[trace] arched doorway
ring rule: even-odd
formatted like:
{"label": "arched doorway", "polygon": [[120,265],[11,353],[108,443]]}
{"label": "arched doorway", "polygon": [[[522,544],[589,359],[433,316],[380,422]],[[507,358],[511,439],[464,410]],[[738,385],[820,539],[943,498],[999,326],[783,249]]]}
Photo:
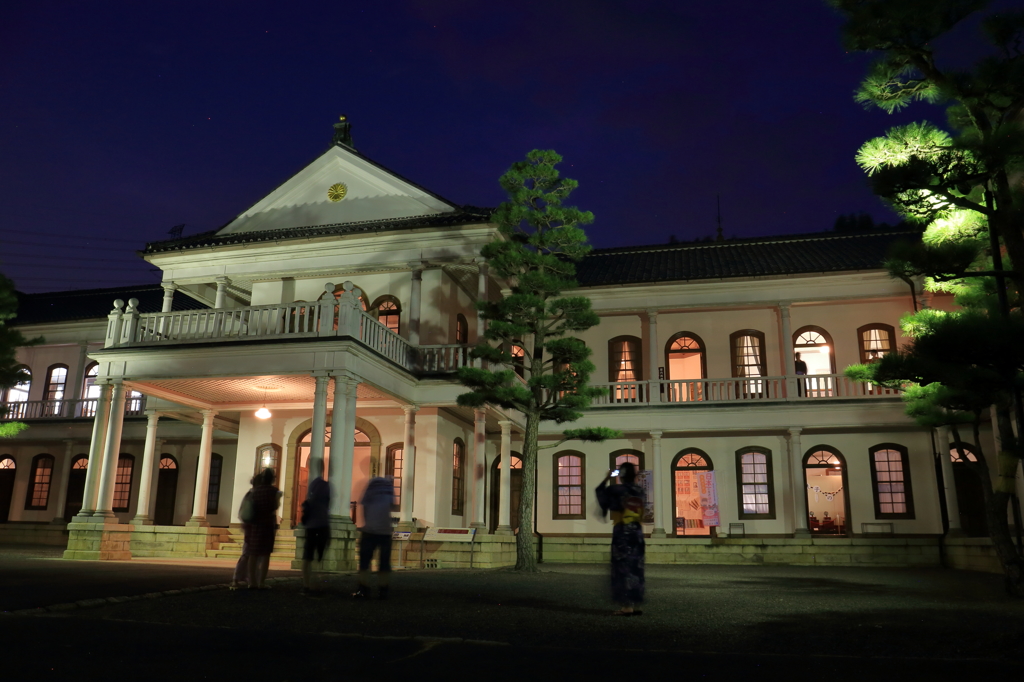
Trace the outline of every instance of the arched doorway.
{"label": "arched doorway", "polygon": [[804,479],[807,497],[808,527],[813,535],[844,536],[848,534],[849,522],[849,505],[846,462],[841,453],[827,445],[817,445],[807,451],[803,460]]}
{"label": "arched doorway", "polygon": [[0,522],[6,522],[9,518],[9,514],[13,497],[13,492],[16,473],[16,464],[14,459],[9,456],[0,456]]}
{"label": "arched doorway", "polygon": [[84,491],[88,466],[88,454],[78,454],[72,461],[69,473],[65,502],[64,521],[69,522],[81,510],[84,497]]}
{"label": "arched doorway", "polygon": [[179,471],[178,463],[175,457],[166,453],[161,456],[158,466],[158,477],[153,520],[155,525],[173,525],[173,521],[176,498],[176,493]]}
{"label": "arched doorway", "polygon": [[[972,470],[970,462],[976,462],[977,458],[971,445],[964,443],[954,443],[950,449],[950,455],[953,466],[954,481],[959,511],[961,528],[968,537],[988,537],[989,531],[985,511],[982,484],[976,471]],[[962,458],[960,450],[967,456],[967,462]]]}
{"label": "arched doorway", "polygon": [[[297,469],[293,488],[291,517],[296,524],[301,517],[301,504],[305,499],[310,474],[309,467],[309,459],[311,443],[311,430],[307,429],[298,440],[296,450]],[[354,447],[352,481],[354,490],[364,489],[370,476],[370,439],[362,429],[356,428],[354,432]],[[328,479],[331,444],[331,426],[325,428],[324,479]],[[357,500],[353,497],[351,504],[353,513],[352,517],[355,522],[355,509]]]}
{"label": "arched doorway", "polygon": [[836,373],[833,341],[829,333],[821,327],[813,326],[805,326],[793,332],[794,352],[805,365],[807,378],[798,380],[798,395],[809,397],[829,397],[834,395],[834,380],[828,376],[813,377],[817,375],[828,375]]}
{"label": "arched doorway", "polygon": [[692,332],[680,332],[672,336],[666,345],[665,355],[666,378],[670,381],[666,394],[668,402],[704,401],[704,383],[698,380],[705,379],[707,375],[705,349],[702,339]]}
{"label": "arched doorway", "polygon": [[674,526],[676,536],[716,536],[716,526],[711,523],[718,516],[717,503],[717,492],[713,475],[714,469],[711,459],[705,452],[696,448],[687,448],[678,453],[672,463],[674,491]]}
{"label": "arched doorway", "polygon": [[[510,523],[513,533],[517,533],[519,528],[519,508],[522,486],[522,462],[520,453],[512,451],[511,456],[510,487]],[[500,470],[500,456],[494,459],[491,469],[491,491],[492,489],[489,530],[492,534],[498,528],[501,505]]]}

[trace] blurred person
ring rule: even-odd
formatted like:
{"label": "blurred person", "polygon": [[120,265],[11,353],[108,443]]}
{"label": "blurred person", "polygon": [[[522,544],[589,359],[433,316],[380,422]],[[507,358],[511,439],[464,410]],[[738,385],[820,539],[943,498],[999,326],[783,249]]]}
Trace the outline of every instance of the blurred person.
{"label": "blurred person", "polygon": [[322,477],[323,462],[319,461],[317,476],[308,483],[307,496],[302,505],[302,514],[301,523],[305,530],[302,569],[302,593],[307,594],[312,590],[313,571],[312,566],[315,554],[318,562],[322,562],[330,537],[329,509],[330,501],[330,486]]}
{"label": "blurred person", "polygon": [[609,514],[613,524],[611,551],[611,584],[613,600],[620,605],[620,609],[612,613],[617,616],[628,616],[641,615],[642,611],[635,607],[644,601],[645,583],[645,545],[642,523],[645,505],[645,492],[635,481],[637,474],[635,464],[626,461],[619,470],[619,483],[610,484],[614,474],[611,470],[595,491],[603,514]]}
{"label": "blurred person", "polygon": [[370,596],[370,568],[374,552],[379,549],[378,562],[378,593],[380,599],[387,599],[388,595],[391,569],[390,559],[392,535],[391,513],[394,500],[394,482],[389,478],[375,477],[370,480],[361,500],[363,510],[359,552],[359,587],[352,597],[362,599]]}
{"label": "blurred person", "polygon": [[265,582],[269,566],[270,556],[274,548],[277,526],[277,510],[280,505],[282,494],[274,485],[276,476],[273,469],[265,469],[253,479],[253,487],[250,492],[252,501],[252,519],[245,537],[245,543],[248,547],[248,589],[269,589]]}

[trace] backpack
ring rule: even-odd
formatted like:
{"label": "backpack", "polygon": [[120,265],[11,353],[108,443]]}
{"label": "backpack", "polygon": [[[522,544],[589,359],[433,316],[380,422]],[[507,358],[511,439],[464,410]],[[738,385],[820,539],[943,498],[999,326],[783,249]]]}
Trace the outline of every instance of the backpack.
{"label": "backpack", "polygon": [[252,491],[250,490],[244,495],[239,511],[239,518],[244,523],[252,523],[255,519],[255,509],[252,497]]}

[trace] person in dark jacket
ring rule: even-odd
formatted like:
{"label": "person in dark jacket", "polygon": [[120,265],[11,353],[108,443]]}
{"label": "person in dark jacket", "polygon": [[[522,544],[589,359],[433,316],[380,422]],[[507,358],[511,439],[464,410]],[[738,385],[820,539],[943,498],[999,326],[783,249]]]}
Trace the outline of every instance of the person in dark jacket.
{"label": "person in dark jacket", "polygon": [[[308,483],[306,500],[303,502],[301,523],[305,530],[302,570],[302,592],[307,593],[311,590],[313,576],[312,565],[315,555],[321,563],[329,541],[330,531],[329,515],[330,495],[330,485],[319,474]],[[319,468],[322,470],[322,461]]]}
{"label": "person in dark jacket", "polygon": [[265,582],[269,566],[270,556],[274,548],[277,526],[277,510],[280,504],[282,493],[274,485],[276,476],[273,469],[265,469],[252,480],[254,484],[251,492],[253,511],[253,520],[246,529],[245,542],[249,556],[248,567],[249,578],[248,583],[249,589],[267,589]]}
{"label": "person in dark jacket", "polygon": [[379,598],[386,599],[388,595],[391,569],[390,561],[392,533],[391,514],[394,501],[394,483],[390,478],[376,477],[371,479],[361,501],[363,508],[363,525],[361,529],[359,553],[359,586],[353,598],[367,598],[370,594],[370,568],[374,552],[379,550],[378,561],[378,586]]}
{"label": "person in dark jacket", "polygon": [[642,615],[642,611],[634,607],[643,602],[645,589],[645,544],[642,524],[645,502],[645,492],[636,482],[636,469],[634,464],[626,462],[620,468],[620,483],[609,485],[613,472],[609,471],[607,476],[596,489],[597,498],[603,513],[609,513],[614,524],[611,548],[611,585],[613,599],[622,607],[613,615],[624,616]]}

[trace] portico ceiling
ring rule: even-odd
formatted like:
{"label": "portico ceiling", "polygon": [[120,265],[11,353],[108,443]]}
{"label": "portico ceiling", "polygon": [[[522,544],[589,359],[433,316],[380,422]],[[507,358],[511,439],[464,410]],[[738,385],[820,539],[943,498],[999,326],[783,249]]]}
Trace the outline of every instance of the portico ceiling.
{"label": "portico ceiling", "polygon": [[[290,404],[297,408],[313,404],[316,380],[310,375],[287,375],[281,376],[219,377],[176,379],[156,379],[130,382],[133,388],[144,393],[182,404],[223,409],[257,407],[265,403],[269,406],[286,407]],[[357,400],[393,400],[389,396],[364,383],[357,387]],[[333,380],[328,385],[328,405],[333,399]]]}

